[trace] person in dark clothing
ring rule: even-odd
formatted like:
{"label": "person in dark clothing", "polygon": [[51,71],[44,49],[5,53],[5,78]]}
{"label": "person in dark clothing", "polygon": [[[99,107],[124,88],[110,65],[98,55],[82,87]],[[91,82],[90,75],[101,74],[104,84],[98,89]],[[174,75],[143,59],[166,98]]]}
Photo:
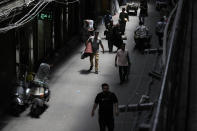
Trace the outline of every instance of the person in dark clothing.
{"label": "person in dark clothing", "polygon": [[141,0],[140,3],[140,10],[139,17],[139,21],[145,23],[145,17],[149,16],[148,15],[148,5],[146,0]]}
{"label": "person in dark clothing", "polygon": [[162,17],[161,16],[160,21],[157,22],[156,29],[156,34],[158,37],[159,45],[162,46],[163,42],[163,36],[166,24],[166,20],[165,22],[164,17]]}
{"label": "person in dark clothing", "polygon": [[123,44],[123,40],[121,34],[120,25],[118,24],[116,24],[113,29],[113,45],[114,45],[119,49],[120,49],[122,44]]}
{"label": "person in dark clothing", "polygon": [[126,23],[127,21],[128,23],[129,19],[128,13],[127,13],[125,8],[122,8],[122,11],[119,16],[119,22],[122,35],[123,35],[125,31]]}
{"label": "person in dark clothing", "polygon": [[107,10],[106,13],[106,15],[104,15],[104,21],[106,29],[107,29],[107,25],[109,24],[112,19],[112,15],[111,15],[110,11]]}
{"label": "person in dark clothing", "polygon": [[111,20],[109,24],[108,22],[107,29],[105,34],[106,36],[107,41],[108,39],[108,44],[109,52],[112,52],[113,50],[113,31],[114,25],[113,24],[113,20]]}
{"label": "person in dark clothing", "polygon": [[141,0],[140,3],[140,14],[141,12],[144,16],[148,16],[148,5],[147,0]]}
{"label": "person in dark clothing", "polygon": [[99,104],[99,110],[98,112],[99,118],[98,122],[99,120],[100,131],[105,131],[107,126],[108,130],[109,131],[113,131],[114,129],[114,121],[113,108],[114,105],[115,109],[115,113],[118,117],[119,112],[118,111],[118,100],[115,94],[109,91],[109,85],[107,83],[103,83],[102,86],[102,90],[104,90],[100,93],[98,93],[95,99],[95,102],[92,110],[91,115],[93,118],[96,109]]}

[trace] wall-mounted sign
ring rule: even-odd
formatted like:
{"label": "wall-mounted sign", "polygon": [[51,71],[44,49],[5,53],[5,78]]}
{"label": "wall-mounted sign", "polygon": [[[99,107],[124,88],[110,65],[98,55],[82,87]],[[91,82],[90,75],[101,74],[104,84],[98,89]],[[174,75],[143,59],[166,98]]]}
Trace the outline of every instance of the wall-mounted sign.
{"label": "wall-mounted sign", "polygon": [[52,20],[52,12],[42,12],[38,14],[38,19],[43,20]]}

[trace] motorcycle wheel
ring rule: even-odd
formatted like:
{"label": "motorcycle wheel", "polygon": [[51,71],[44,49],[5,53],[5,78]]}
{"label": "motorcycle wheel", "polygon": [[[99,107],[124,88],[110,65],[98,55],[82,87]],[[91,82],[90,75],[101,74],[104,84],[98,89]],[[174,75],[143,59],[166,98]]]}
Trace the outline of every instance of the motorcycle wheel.
{"label": "motorcycle wheel", "polygon": [[34,117],[38,118],[40,116],[41,112],[41,108],[38,106],[36,106],[36,108],[32,106],[31,109],[31,115]]}
{"label": "motorcycle wheel", "polygon": [[16,103],[12,105],[12,114],[15,116],[19,116],[20,112],[21,114],[22,108],[22,107]]}
{"label": "motorcycle wheel", "polygon": [[43,108],[42,104],[43,105],[44,104],[39,102],[43,102],[39,100],[41,99],[34,99],[34,102],[32,103],[30,115],[31,113],[32,117],[34,117],[38,118],[42,112]]}

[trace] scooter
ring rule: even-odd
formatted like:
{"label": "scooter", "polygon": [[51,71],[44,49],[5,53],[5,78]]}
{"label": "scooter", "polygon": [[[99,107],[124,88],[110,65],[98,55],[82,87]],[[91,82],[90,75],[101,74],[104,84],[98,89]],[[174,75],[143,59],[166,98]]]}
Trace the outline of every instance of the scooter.
{"label": "scooter", "polygon": [[32,81],[30,85],[31,91],[30,95],[31,97],[31,105],[30,114],[34,117],[39,117],[41,114],[46,108],[48,106],[47,103],[49,101],[50,97],[50,91],[48,87],[48,77],[50,70],[50,65],[49,65],[45,63],[41,63],[40,67],[39,67],[38,71],[35,76],[33,81]]}
{"label": "scooter", "polygon": [[25,87],[24,81],[20,80],[19,80],[14,87],[14,90],[12,94],[11,107],[11,111],[13,115],[18,116],[19,116],[20,113],[26,109],[29,105],[28,101],[28,97],[29,89]]}
{"label": "scooter", "polygon": [[46,84],[47,83],[41,82],[43,81],[34,80],[33,82],[33,86],[31,88],[31,103],[30,114],[34,117],[39,117],[46,108],[47,106],[47,102],[49,101],[50,97],[50,91]]}

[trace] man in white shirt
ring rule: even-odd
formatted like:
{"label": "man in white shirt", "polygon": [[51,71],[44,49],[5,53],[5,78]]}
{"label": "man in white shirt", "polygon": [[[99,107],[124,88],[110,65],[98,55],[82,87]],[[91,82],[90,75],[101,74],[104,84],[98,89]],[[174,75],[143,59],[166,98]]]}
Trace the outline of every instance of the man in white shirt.
{"label": "man in white shirt", "polygon": [[117,52],[115,59],[115,65],[116,67],[119,66],[119,70],[120,84],[124,84],[122,83],[126,80],[128,80],[128,71],[129,73],[128,69],[129,71],[130,61],[128,51],[129,50],[125,49],[125,43],[123,43],[121,47]]}

